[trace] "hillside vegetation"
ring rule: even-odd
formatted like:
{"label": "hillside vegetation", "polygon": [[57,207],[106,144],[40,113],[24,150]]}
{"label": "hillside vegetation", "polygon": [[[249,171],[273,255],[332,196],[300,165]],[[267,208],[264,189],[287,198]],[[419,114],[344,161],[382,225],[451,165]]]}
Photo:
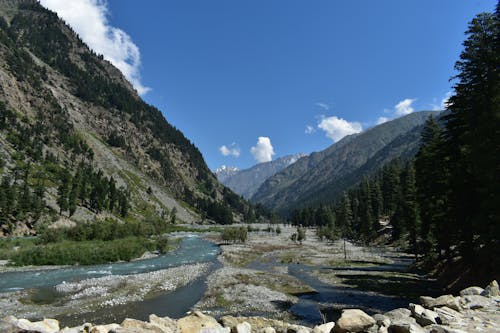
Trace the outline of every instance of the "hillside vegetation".
{"label": "hillside vegetation", "polygon": [[239,196],[219,183],[206,165],[200,152],[180,131],[167,122],[159,110],[143,101],[118,70],[100,56],[91,51],[68,26],[53,13],[34,1],[21,0],[0,2],[0,235],[16,235],[35,234],[45,226],[56,222],[68,226],[83,222],[97,222],[107,218],[122,223],[126,221],[141,221],[149,225],[156,220],[191,223],[212,220],[224,224],[258,218],[260,213]]}

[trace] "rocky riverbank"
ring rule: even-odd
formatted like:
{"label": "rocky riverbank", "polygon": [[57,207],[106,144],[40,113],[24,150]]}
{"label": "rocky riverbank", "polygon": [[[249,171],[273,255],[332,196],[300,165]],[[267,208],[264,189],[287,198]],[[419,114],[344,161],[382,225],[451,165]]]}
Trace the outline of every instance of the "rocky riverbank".
{"label": "rocky riverbank", "polygon": [[359,332],[380,333],[451,333],[480,332],[487,333],[500,332],[500,291],[497,281],[493,281],[486,288],[470,287],[461,291],[459,296],[445,295],[435,298],[424,296],[420,297],[420,304],[409,304],[408,308],[400,308],[381,314],[370,316],[361,310],[357,309],[345,309],[338,320],[313,327],[309,327],[288,323],[284,321],[259,317],[243,317],[225,316],[217,319],[197,311],[177,320],[152,314],[147,322],[133,319],[126,319],[120,324],[114,323],[103,325],[94,325],[88,322],[77,327],[67,327],[60,329],[58,320],[50,319],[34,322],[9,316],[0,320],[0,333],[19,333],[24,332],[59,333],[253,333],[335,333]]}

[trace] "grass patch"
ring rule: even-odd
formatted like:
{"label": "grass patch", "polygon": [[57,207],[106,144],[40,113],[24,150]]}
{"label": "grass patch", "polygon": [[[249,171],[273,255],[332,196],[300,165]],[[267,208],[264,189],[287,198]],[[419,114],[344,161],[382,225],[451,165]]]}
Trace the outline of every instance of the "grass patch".
{"label": "grass patch", "polygon": [[215,298],[215,302],[217,307],[225,308],[226,309],[230,309],[230,308],[232,305],[234,303],[224,298],[222,295],[218,294]]}
{"label": "grass patch", "polygon": [[105,241],[96,240],[79,242],[77,241],[64,241],[42,245],[30,246],[25,248],[21,248],[11,253],[9,260],[13,266],[37,265],[72,265],[76,264],[85,265],[101,264],[120,261],[129,261],[140,256],[147,251],[156,250],[157,242],[152,240],[141,237],[127,237],[127,238]]}

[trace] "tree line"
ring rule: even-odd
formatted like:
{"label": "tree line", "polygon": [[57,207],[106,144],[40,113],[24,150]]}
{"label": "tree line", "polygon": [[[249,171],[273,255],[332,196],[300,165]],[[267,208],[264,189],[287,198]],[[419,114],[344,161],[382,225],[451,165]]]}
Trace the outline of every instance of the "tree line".
{"label": "tree line", "polygon": [[415,158],[405,163],[395,160],[370,177],[365,177],[356,187],[345,193],[341,199],[331,205],[307,208],[292,212],[291,222],[298,225],[313,226],[332,229],[335,237],[345,237],[365,241],[373,240],[381,226],[380,221],[387,220],[392,228],[393,241],[402,239],[406,240],[410,250],[428,260],[459,258],[471,266],[477,266],[478,257],[487,264],[482,269],[490,273],[497,273],[500,262],[500,199],[500,7],[497,3],[496,12],[478,14],[469,25],[463,51],[455,67],[458,72],[455,78],[454,93],[449,100],[443,115],[438,120],[430,116],[422,131],[420,148]]}

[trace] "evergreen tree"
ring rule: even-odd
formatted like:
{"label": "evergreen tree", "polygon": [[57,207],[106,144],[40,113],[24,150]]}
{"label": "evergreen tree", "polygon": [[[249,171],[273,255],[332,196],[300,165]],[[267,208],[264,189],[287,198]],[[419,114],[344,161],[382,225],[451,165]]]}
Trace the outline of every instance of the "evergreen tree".
{"label": "evergreen tree", "polygon": [[450,170],[448,203],[451,207],[450,216],[450,224],[459,234],[461,252],[471,261],[475,259],[475,254],[482,248],[492,257],[490,263],[497,261],[500,235],[500,208],[498,204],[498,190],[500,186],[500,124],[500,50],[499,40],[500,36],[500,13],[498,4],[495,14],[483,13],[476,16],[470,24],[467,33],[468,37],[464,43],[464,49],[456,65],[458,82],[454,86],[455,94],[450,98],[448,108],[451,112],[448,116],[445,131],[447,164]]}
{"label": "evergreen tree", "polygon": [[447,182],[448,178],[445,161],[442,151],[444,148],[444,143],[442,135],[442,129],[432,115],[427,121],[421,135],[421,145],[415,160],[415,166],[417,197],[421,221],[420,236],[423,241],[423,248],[427,254],[434,252],[440,255],[440,251],[448,248],[450,244],[450,239],[449,234],[445,230],[448,226],[446,222],[446,217],[448,209],[447,202]]}

